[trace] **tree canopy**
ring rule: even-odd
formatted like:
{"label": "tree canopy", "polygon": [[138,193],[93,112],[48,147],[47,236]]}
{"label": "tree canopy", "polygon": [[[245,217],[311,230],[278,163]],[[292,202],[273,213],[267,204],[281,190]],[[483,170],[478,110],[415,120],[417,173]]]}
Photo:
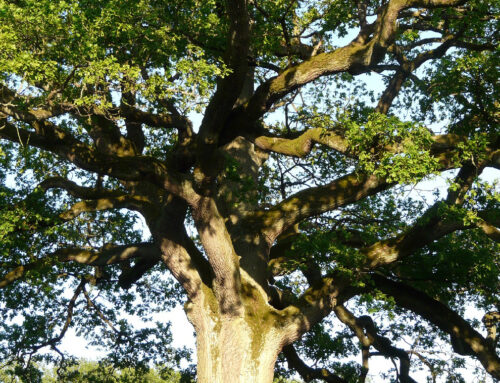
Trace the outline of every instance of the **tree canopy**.
{"label": "tree canopy", "polygon": [[[66,369],[63,376],[73,383],[188,383],[190,380],[184,380],[180,373],[167,368],[151,368],[147,371],[134,369],[129,367],[125,368],[117,368],[111,365],[85,360],[81,360]],[[22,366],[15,365],[6,367],[0,371],[0,378],[3,383],[20,383],[27,382],[56,383],[61,382],[61,371],[58,371],[59,367],[40,369],[36,365],[32,365],[29,374],[27,369]]]}
{"label": "tree canopy", "polygon": [[[169,324],[151,321],[181,301],[197,336],[197,381],[232,383],[271,383],[276,370],[283,377],[299,374],[304,381],[365,382],[381,356],[394,363],[383,376],[384,381],[413,382],[424,373],[429,381],[463,381],[459,367],[476,360],[475,375],[500,379],[499,337],[496,326],[500,321],[500,194],[497,181],[500,167],[499,0],[175,0],[0,0],[0,355],[3,365],[16,365],[19,376],[36,377],[36,362],[58,362],[61,380],[71,372],[71,357],[58,346],[70,328],[107,353],[103,365],[123,369],[160,365],[176,369],[189,353],[173,347]],[[146,325],[137,327],[132,317],[145,319]]]}

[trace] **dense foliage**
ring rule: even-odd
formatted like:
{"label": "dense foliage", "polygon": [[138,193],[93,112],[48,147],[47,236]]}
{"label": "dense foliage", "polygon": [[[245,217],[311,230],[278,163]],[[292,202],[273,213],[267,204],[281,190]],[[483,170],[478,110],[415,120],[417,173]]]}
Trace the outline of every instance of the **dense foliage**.
{"label": "dense foliage", "polygon": [[168,368],[155,367],[147,370],[127,368],[117,368],[110,365],[85,360],[81,360],[64,369],[58,367],[44,368],[34,365],[31,369],[26,369],[21,366],[8,366],[0,371],[0,380],[4,383],[17,383],[38,381],[42,383],[55,383],[64,381],[68,381],[74,383],[189,383],[193,381],[187,376]]}
{"label": "dense foliage", "polygon": [[[177,381],[195,376],[190,350],[173,348],[170,325],[162,321],[161,314],[182,303],[198,337],[198,381],[250,382],[252,374],[273,365],[279,377],[331,382],[386,381],[402,382],[500,379],[499,337],[500,307],[500,192],[499,33],[500,7],[498,0],[274,0],[0,0],[0,366],[18,381],[41,382],[40,366],[56,362],[59,379],[75,379],[75,360],[59,346],[70,329],[105,354],[99,373],[80,364],[80,373],[101,374],[116,368],[122,382],[154,365],[176,373],[166,379],[155,369],[147,382]],[[256,382],[269,382],[273,372],[253,377]],[[383,373],[369,368],[386,359]]]}

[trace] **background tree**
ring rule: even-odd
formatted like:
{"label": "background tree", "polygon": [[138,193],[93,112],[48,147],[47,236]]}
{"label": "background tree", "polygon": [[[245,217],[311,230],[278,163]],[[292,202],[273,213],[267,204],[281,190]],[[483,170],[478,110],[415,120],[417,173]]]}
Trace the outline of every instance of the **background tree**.
{"label": "background tree", "polygon": [[[147,317],[182,299],[197,336],[197,378],[199,382],[272,382],[277,355],[307,381],[314,379],[330,382],[365,381],[371,358],[380,355],[394,361],[392,380],[414,382],[411,368],[428,367],[430,379],[460,379],[433,351],[440,342],[448,342],[456,354],[474,357],[493,378],[500,378],[497,326],[499,319],[499,189],[479,177],[486,168],[500,169],[498,94],[498,1],[424,0],[349,1],[185,0],[0,0],[0,117],[1,205],[0,350],[3,360],[29,367],[34,359],[53,358],[69,362],[58,346],[69,327],[108,350],[108,362],[119,366],[178,363],[186,351],[173,349],[168,326],[133,329],[124,313]],[[448,190],[425,203],[410,191],[419,181],[437,173],[450,179]],[[467,306],[484,313],[483,323],[463,319]],[[380,74],[385,86],[369,91],[369,79]],[[143,234],[136,218],[142,216],[151,234]],[[360,365],[344,358],[361,354]],[[166,278],[167,269],[178,283]],[[199,127],[192,124],[201,115]]]}
{"label": "background tree", "polygon": [[50,368],[41,369],[43,373],[41,375],[36,365],[31,365],[35,368],[32,371],[38,370],[38,377],[33,374],[29,375],[27,370],[21,366],[9,366],[0,371],[0,379],[5,383],[37,382],[46,383],[68,382],[77,383],[184,383],[191,382],[187,376],[182,376],[180,373],[168,368],[164,369],[160,367],[150,368],[147,370],[128,368],[116,368],[110,365],[97,363],[93,361],[80,360],[69,368],[61,369],[57,366]]}

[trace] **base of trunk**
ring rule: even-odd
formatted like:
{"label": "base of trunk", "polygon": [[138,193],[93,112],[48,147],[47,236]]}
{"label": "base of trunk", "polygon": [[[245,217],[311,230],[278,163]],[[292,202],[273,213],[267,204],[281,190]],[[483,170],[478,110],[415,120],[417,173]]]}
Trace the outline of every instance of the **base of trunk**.
{"label": "base of trunk", "polygon": [[[272,383],[274,374],[274,368],[278,354],[281,350],[281,342],[282,336],[275,326],[276,321],[273,315],[267,315],[255,305],[246,306],[244,316],[235,317],[218,313],[217,306],[208,293],[200,297],[204,302],[188,303],[185,308],[189,319],[195,328],[197,340],[197,382],[202,383]],[[265,310],[269,312],[268,304]]]}

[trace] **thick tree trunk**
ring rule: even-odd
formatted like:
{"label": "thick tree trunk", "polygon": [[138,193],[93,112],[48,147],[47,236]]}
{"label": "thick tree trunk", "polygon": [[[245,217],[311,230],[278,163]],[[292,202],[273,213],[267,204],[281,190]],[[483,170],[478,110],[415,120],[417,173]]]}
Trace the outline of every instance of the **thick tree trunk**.
{"label": "thick tree trunk", "polygon": [[283,336],[278,326],[279,318],[275,311],[266,304],[262,305],[251,298],[247,300],[244,306],[243,314],[235,316],[230,313],[222,314],[213,293],[206,287],[203,292],[197,297],[196,302],[189,302],[185,308],[189,319],[195,328],[197,341],[197,371],[199,383],[269,383],[273,382],[274,368],[277,357],[283,345]]}

